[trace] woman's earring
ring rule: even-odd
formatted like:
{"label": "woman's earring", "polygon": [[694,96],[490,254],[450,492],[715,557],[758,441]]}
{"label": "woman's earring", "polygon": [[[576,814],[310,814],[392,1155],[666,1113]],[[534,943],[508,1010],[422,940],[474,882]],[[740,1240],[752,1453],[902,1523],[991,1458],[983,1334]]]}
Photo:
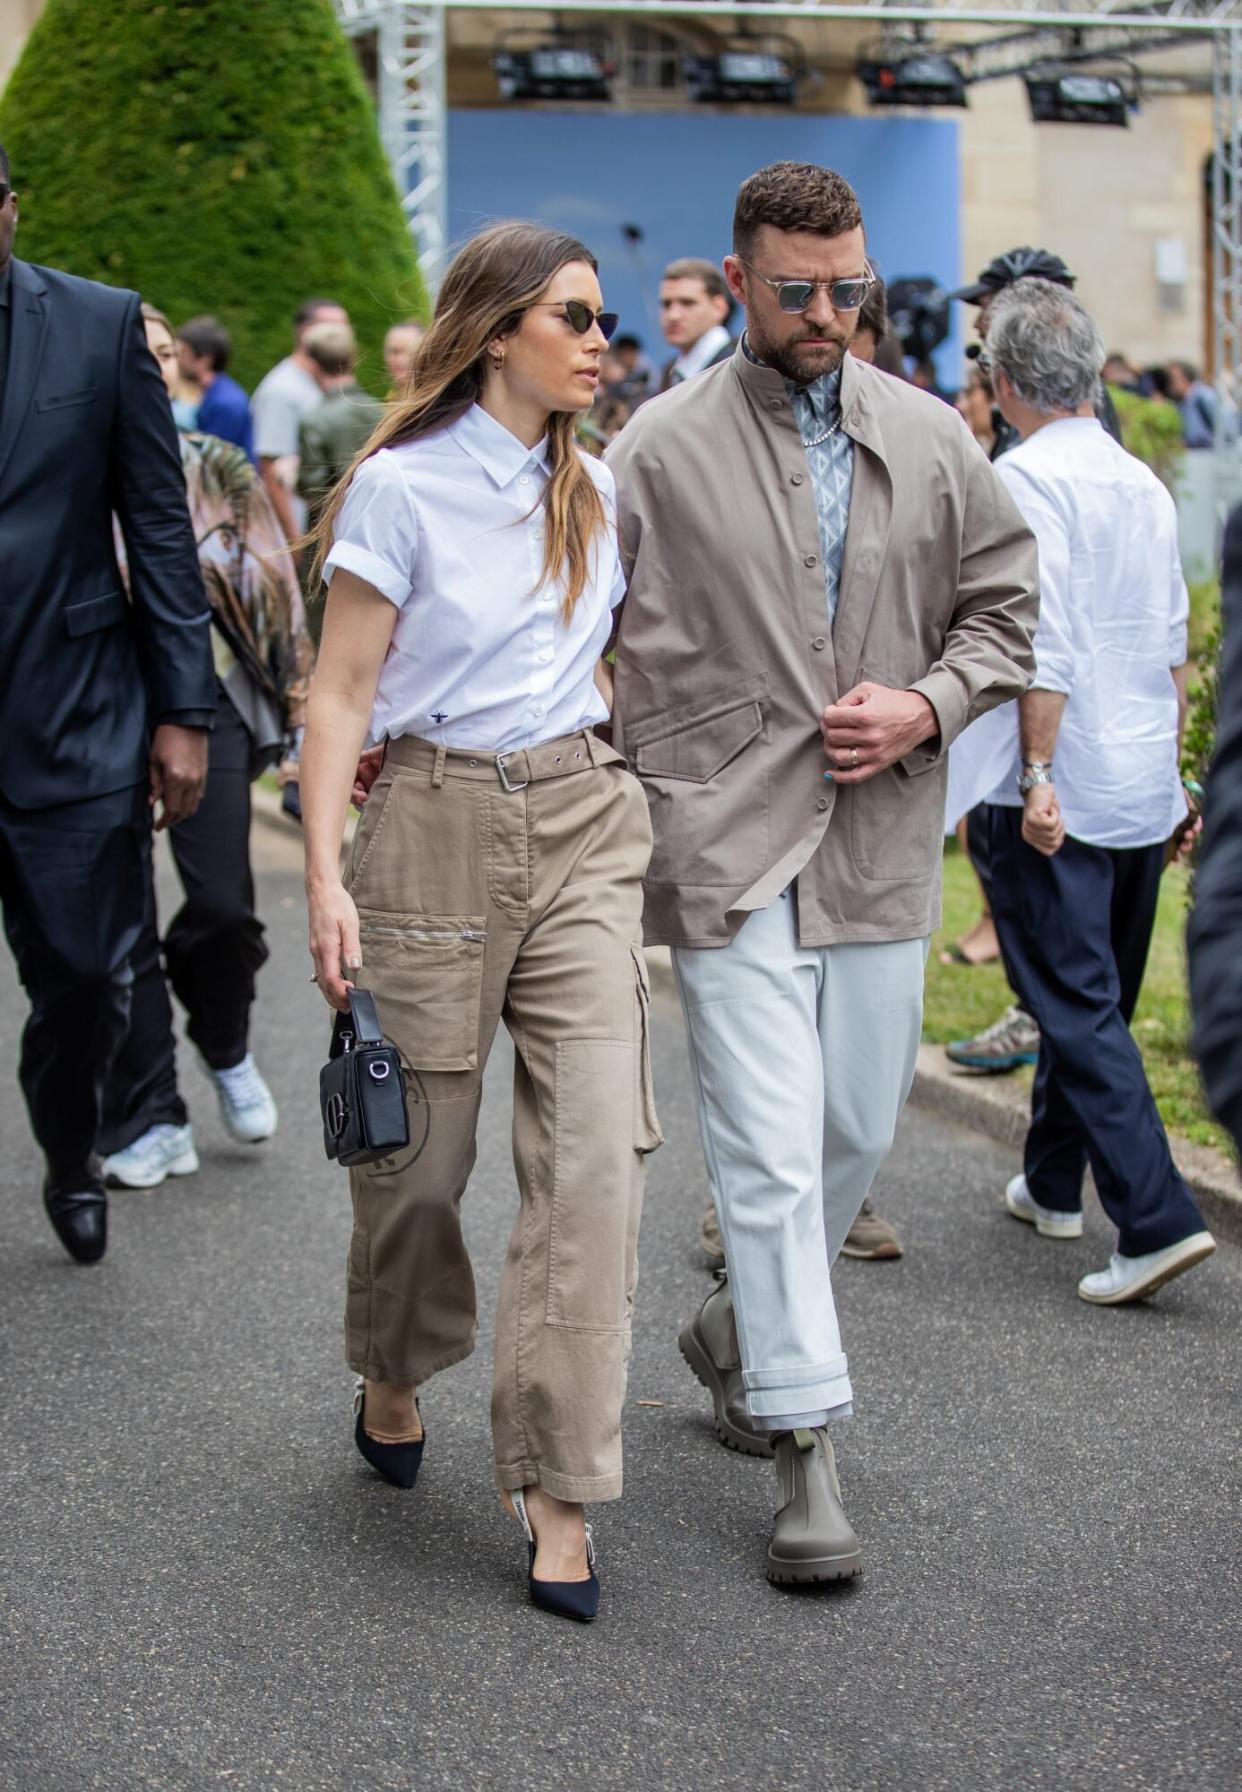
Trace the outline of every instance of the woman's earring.
{"label": "woman's earring", "polygon": [[501,353],[488,355],[493,368],[498,371],[503,366],[505,357],[503,351],[499,352]]}

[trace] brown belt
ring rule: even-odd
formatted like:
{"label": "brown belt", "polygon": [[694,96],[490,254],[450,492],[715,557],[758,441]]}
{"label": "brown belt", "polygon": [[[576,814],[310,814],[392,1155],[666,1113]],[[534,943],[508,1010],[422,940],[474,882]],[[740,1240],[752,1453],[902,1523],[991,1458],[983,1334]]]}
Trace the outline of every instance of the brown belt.
{"label": "brown belt", "polygon": [[413,735],[400,736],[386,742],[385,762],[431,773],[434,784],[446,777],[494,780],[508,793],[518,792],[529,783],[561,777],[602,765],[624,763],[622,756],[588,729],[524,749],[498,753],[441,747]]}

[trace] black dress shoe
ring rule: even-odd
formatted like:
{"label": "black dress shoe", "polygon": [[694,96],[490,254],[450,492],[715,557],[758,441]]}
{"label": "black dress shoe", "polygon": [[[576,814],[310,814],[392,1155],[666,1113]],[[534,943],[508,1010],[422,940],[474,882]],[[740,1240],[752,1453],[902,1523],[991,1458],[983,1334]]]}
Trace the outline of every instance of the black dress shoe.
{"label": "black dress shoe", "polygon": [[394,1485],[406,1490],[411,1489],[415,1484],[424,1451],[425,1437],[417,1442],[385,1443],[376,1440],[366,1433],[363,1416],[364,1400],[364,1382],[359,1378],[354,1397],[355,1427],[354,1435],[356,1446],[363,1457],[380,1475]]}
{"label": "black dress shoe", "polygon": [[75,1261],[84,1264],[96,1263],[104,1256],[107,1240],[107,1201],[104,1189],[91,1187],[71,1189],[56,1186],[48,1182],[44,1189],[44,1204],[53,1227],[64,1248]]}

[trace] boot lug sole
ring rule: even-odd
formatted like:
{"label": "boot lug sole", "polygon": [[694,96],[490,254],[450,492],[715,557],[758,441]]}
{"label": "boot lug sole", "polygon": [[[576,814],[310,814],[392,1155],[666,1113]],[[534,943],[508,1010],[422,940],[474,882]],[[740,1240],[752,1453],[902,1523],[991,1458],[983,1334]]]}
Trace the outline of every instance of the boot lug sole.
{"label": "boot lug sole", "polygon": [[862,1552],[856,1551],[842,1557],[813,1559],[797,1563],[768,1558],[766,1573],[768,1581],[777,1585],[801,1585],[822,1584],[859,1577],[863,1571]]}
{"label": "boot lug sole", "polygon": [[713,1427],[718,1440],[726,1447],[740,1454],[770,1460],[774,1453],[770,1445],[759,1442],[754,1436],[741,1431],[719,1415],[715,1409],[715,1387],[701,1347],[695,1338],[691,1327],[687,1327],[679,1334],[678,1343],[680,1353],[698,1382],[713,1396]]}

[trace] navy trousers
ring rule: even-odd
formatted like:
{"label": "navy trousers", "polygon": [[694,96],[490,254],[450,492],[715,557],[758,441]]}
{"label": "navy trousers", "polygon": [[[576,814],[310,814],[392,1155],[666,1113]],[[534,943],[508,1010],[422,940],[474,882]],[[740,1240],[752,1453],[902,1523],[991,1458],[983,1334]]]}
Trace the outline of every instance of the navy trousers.
{"label": "navy trousers", "polygon": [[93,1156],[107,1076],[128,1024],[132,982],[130,963],[143,918],[146,843],[151,827],[145,784],[85,801],[32,811],[20,810],[0,798],[0,897],[6,934],[32,1007],[22,1035],[19,1073],[35,1136],[45,1155],[50,1186],[70,1193],[101,1186]]}
{"label": "navy trousers", "polygon": [[1172,1156],[1129,1024],[1140,990],[1155,917],[1165,849],[1159,845],[1131,850],[1102,849],[1067,837],[1059,853],[1048,859],[1021,839],[1022,809],[987,806],[993,911],[1014,986],[1041,1029],[1041,1041],[1025,1155],[1025,1177],[1034,1201],[1065,1213],[1080,1209],[1082,1180],[1088,1161],[1103,1205],[1119,1232],[1119,1252],[1134,1257],[1168,1246],[1204,1228],[1204,1222]]}

